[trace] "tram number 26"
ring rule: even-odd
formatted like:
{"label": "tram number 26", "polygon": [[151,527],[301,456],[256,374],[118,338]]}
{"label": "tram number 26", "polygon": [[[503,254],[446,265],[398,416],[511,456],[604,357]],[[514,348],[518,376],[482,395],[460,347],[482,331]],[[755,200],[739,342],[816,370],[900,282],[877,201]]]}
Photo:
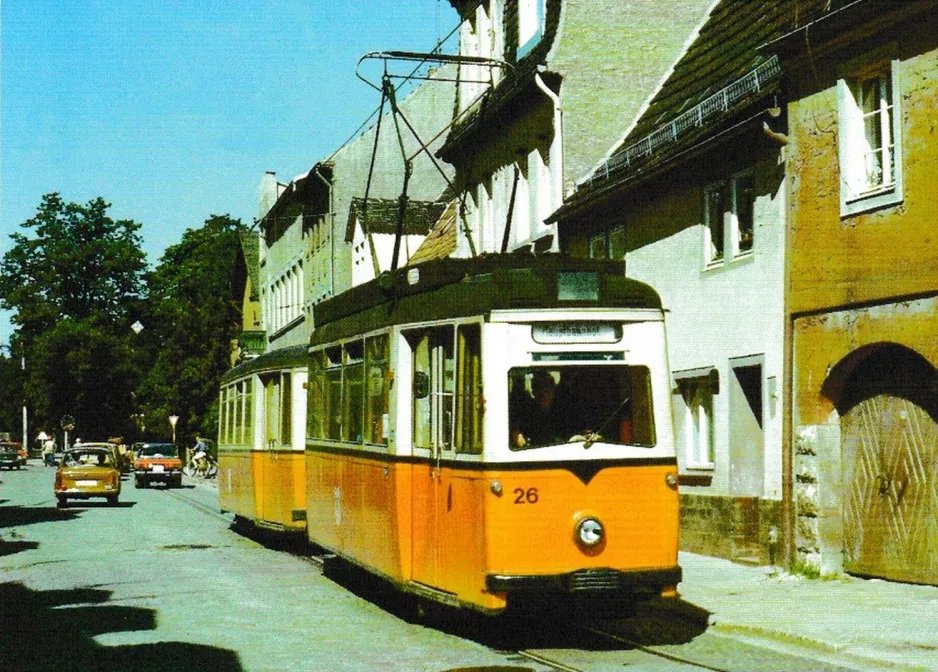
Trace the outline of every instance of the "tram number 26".
{"label": "tram number 26", "polygon": [[538,502],[539,497],[537,488],[531,488],[526,489],[518,488],[513,490],[513,494],[515,495],[514,504],[534,504]]}

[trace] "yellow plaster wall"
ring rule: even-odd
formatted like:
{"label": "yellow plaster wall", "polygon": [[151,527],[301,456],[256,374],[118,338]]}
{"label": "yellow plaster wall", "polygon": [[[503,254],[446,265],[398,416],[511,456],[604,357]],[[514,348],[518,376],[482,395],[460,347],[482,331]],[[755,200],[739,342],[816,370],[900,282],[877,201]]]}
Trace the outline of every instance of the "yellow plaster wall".
{"label": "yellow plaster wall", "polygon": [[796,319],[794,323],[794,362],[795,426],[826,424],[833,409],[833,404],[822,396],[821,389],[831,369],[850,353],[863,346],[884,343],[892,343],[902,345],[920,354],[938,369],[938,297],[828,313]]}
{"label": "yellow plaster wall", "polygon": [[[825,77],[828,88],[793,101],[789,106],[791,138],[789,167],[792,185],[790,306],[793,313],[797,313],[926,293],[938,290],[938,190],[935,183],[938,166],[938,51],[934,47],[934,38],[911,34],[904,36],[900,52],[901,109],[904,188],[904,201],[899,205],[844,218],[840,216],[840,174],[838,160],[837,92],[832,77]],[[810,68],[804,76],[810,78]]]}

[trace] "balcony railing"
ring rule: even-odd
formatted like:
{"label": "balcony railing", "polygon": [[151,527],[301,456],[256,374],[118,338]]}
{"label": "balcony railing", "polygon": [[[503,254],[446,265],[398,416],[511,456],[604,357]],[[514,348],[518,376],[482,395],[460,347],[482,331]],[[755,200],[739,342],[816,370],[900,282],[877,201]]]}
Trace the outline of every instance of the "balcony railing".
{"label": "balcony railing", "polygon": [[243,330],[239,336],[238,341],[239,346],[242,352],[242,356],[250,357],[259,355],[264,353],[266,348],[266,331],[262,330]]}

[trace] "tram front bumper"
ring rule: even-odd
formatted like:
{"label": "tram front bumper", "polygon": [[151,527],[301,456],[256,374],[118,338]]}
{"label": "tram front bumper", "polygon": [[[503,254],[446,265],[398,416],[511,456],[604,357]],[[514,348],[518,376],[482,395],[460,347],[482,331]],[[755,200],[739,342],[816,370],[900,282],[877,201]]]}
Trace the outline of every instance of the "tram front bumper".
{"label": "tram front bumper", "polygon": [[675,587],[682,580],[682,569],[677,565],[669,568],[630,570],[617,570],[605,568],[583,569],[567,573],[547,575],[512,575],[492,574],[486,575],[486,587],[489,593],[503,593],[538,594],[555,593],[577,595],[609,595],[613,594],[642,596],[660,595],[662,590]]}

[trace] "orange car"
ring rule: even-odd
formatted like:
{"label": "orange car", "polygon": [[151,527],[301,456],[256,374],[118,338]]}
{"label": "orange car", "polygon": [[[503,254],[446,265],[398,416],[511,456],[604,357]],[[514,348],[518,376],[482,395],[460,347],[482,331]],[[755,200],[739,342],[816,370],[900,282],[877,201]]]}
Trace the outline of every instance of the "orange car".
{"label": "orange car", "polygon": [[176,446],[170,443],[143,443],[138,446],[134,460],[135,488],[144,488],[154,482],[163,482],[168,487],[181,487],[182,481],[182,462],[178,455]]}
{"label": "orange car", "polygon": [[55,476],[54,490],[58,506],[66,507],[68,499],[87,499],[93,497],[104,497],[110,505],[117,505],[121,487],[120,475],[112,453],[107,448],[95,447],[76,447],[65,452]]}

